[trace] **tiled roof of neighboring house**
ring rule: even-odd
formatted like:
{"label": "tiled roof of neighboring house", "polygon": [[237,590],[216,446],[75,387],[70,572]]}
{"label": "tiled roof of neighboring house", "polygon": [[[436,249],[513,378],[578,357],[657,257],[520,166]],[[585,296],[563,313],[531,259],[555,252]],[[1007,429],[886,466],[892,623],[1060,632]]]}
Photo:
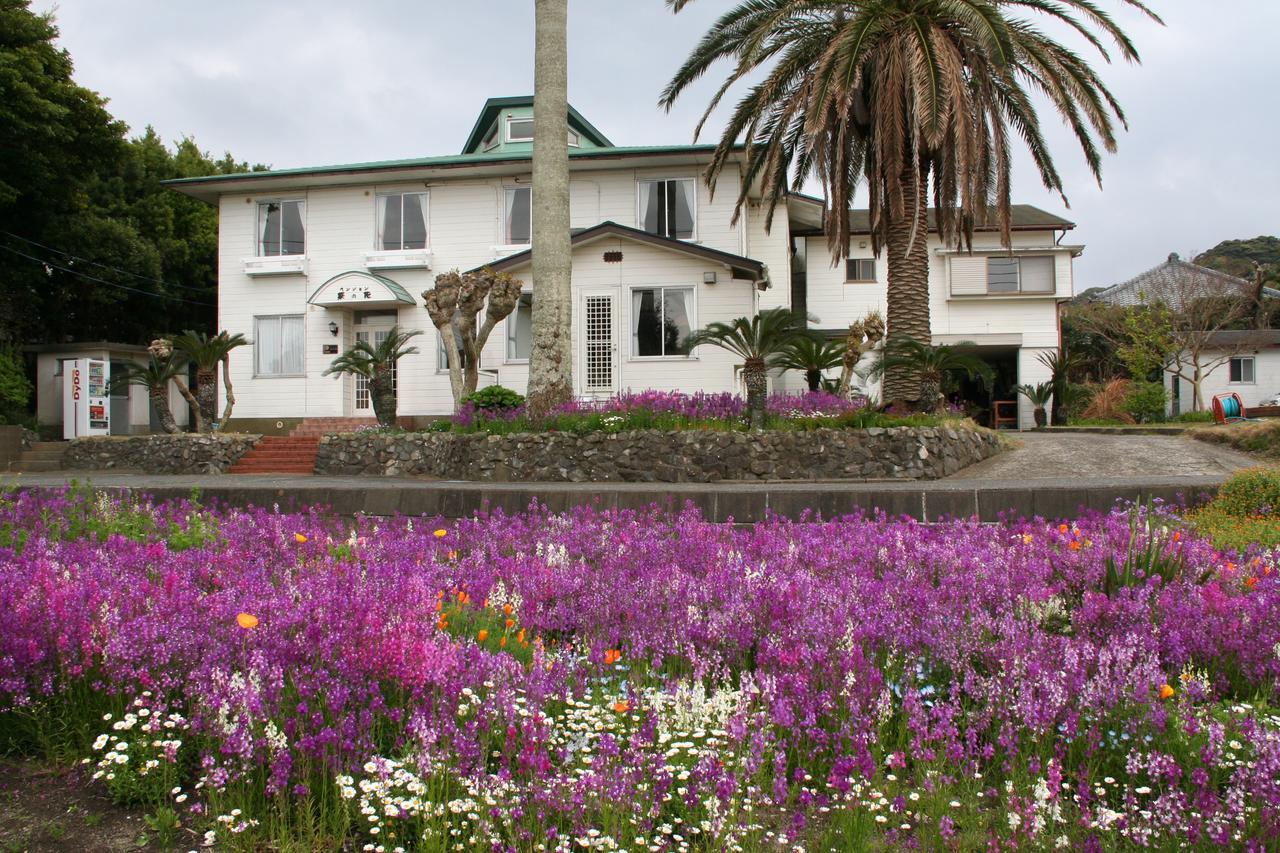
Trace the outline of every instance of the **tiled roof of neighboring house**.
{"label": "tiled roof of neighboring house", "polygon": [[[1069,230],[1075,228],[1075,223],[1031,205],[1015,204],[1010,209],[1012,230]],[[866,209],[852,209],[850,213],[850,234],[871,234],[870,210]],[[985,224],[975,226],[975,231],[983,232],[998,231],[1000,227],[994,208],[992,209]],[[936,231],[936,210],[931,208],[928,213],[930,231]],[[807,201],[821,204],[821,200],[806,196],[793,196]]]}
{"label": "tiled roof of neighboring house", "polygon": [[[574,248],[608,236],[616,236],[688,255],[729,267],[733,277],[757,282],[767,278],[766,266],[760,261],[689,242],[653,234],[611,221],[605,221],[594,226],[575,232],[571,238],[571,244]],[[532,249],[527,249],[468,271],[475,272],[488,268],[498,271],[507,271],[523,267],[532,262]]]}
{"label": "tiled roof of neighboring house", "polygon": [[[1128,280],[1112,286],[1092,296],[1091,300],[1117,305],[1130,306],[1159,301],[1167,302],[1175,310],[1180,307],[1176,303],[1181,296],[1191,295],[1197,279],[1205,296],[1220,295],[1226,289],[1236,289],[1243,295],[1252,295],[1254,285],[1247,280],[1182,260],[1176,253],[1171,253],[1166,262]],[[1264,287],[1264,297],[1280,299],[1280,291]]]}
{"label": "tiled roof of neighboring house", "polygon": [[1210,337],[1210,344],[1226,348],[1230,348],[1242,344],[1251,343],[1260,348],[1280,346],[1280,329],[1265,329],[1261,330],[1226,330],[1215,333]]}

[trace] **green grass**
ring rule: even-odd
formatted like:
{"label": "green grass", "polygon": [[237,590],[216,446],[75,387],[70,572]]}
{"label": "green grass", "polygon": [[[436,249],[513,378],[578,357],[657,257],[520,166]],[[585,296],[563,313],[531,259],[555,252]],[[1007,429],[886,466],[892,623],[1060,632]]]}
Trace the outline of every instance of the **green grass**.
{"label": "green grass", "polygon": [[1280,419],[1268,419],[1255,422],[1244,422],[1196,428],[1189,433],[1193,438],[1211,443],[1222,444],[1244,452],[1252,453],[1267,459],[1280,459]]}

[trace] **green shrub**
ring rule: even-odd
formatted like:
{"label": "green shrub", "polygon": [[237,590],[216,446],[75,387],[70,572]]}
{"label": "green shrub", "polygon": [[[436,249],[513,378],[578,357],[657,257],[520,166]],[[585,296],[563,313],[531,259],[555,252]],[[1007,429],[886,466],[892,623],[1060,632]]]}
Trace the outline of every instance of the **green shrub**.
{"label": "green shrub", "polygon": [[524,396],[513,390],[500,385],[492,385],[481,388],[464,398],[463,403],[471,403],[478,411],[485,412],[505,411],[515,409],[524,404],[525,400]]}
{"label": "green shrub", "polygon": [[1166,390],[1162,384],[1153,382],[1133,382],[1124,400],[1123,409],[1139,423],[1150,423],[1163,421],[1165,417],[1167,398]]}
{"label": "green shrub", "polygon": [[1259,467],[1244,470],[1234,475],[1223,484],[1213,503],[1228,513],[1240,517],[1269,514],[1273,512],[1280,512],[1280,468]]}
{"label": "green shrub", "polygon": [[0,423],[30,425],[31,417],[28,408],[33,388],[27,377],[23,360],[19,351],[13,347],[0,348]]}
{"label": "green shrub", "polygon": [[1191,411],[1184,412],[1170,419],[1171,422],[1182,423],[1210,423],[1214,422],[1214,414],[1210,411]]}

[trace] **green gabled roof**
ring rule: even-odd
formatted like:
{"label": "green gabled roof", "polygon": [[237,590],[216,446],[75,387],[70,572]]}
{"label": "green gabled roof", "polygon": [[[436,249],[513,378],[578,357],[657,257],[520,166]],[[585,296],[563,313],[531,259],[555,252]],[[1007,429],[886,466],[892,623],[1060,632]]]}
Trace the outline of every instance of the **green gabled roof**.
{"label": "green gabled roof", "polygon": [[[486,101],[478,118],[462,150],[462,155],[471,155],[478,151],[485,133],[503,109],[526,107],[532,107],[534,102],[533,95],[491,98]],[[612,148],[614,144],[569,104],[568,111],[568,123],[570,127],[599,147]]]}

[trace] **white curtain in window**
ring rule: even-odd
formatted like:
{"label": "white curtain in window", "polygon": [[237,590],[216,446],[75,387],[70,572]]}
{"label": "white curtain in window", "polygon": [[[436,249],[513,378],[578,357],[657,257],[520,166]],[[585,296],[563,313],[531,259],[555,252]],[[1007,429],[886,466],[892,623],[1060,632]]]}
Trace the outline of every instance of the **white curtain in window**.
{"label": "white curtain in window", "polygon": [[376,238],[375,245],[378,250],[387,250],[393,247],[388,243],[393,240],[399,241],[398,229],[393,229],[392,233],[388,233],[388,220],[393,216],[391,208],[395,207],[394,214],[394,219],[399,220],[399,196],[379,196],[376,206]]}
{"label": "white curtain in window", "polygon": [[303,215],[304,207],[304,201],[288,201],[282,203],[281,248],[280,253],[284,255],[301,255],[305,253],[305,232]]}
{"label": "white curtain in window", "polygon": [[649,233],[659,234],[661,203],[661,194],[658,190],[660,185],[656,182],[644,181],[639,183],[639,208],[641,219],[641,229]]}
{"label": "white curtain in window", "polygon": [[277,375],[281,373],[279,361],[280,345],[280,327],[279,318],[275,317],[268,318],[258,318],[255,323],[255,336],[254,343],[256,359],[256,374],[264,376]]}
{"label": "white curtain in window", "polygon": [[404,196],[403,221],[403,249],[425,249],[427,244],[427,193],[414,193]]}
{"label": "white curtain in window", "polygon": [[669,236],[679,239],[688,239],[693,236],[694,224],[694,197],[695,189],[694,182],[690,180],[669,181],[667,187],[668,191],[673,197],[673,207],[674,213],[671,219]]}
{"label": "white curtain in window", "polygon": [[283,374],[299,375],[304,372],[304,336],[302,316],[288,316],[281,318],[281,355],[280,359]]}
{"label": "white curtain in window", "polygon": [[631,322],[632,330],[632,355],[643,355],[640,342],[640,330],[643,324],[642,313],[646,296],[650,301],[650,307],[652,303],[652,290],[632,290]]}
{"label": "white curtain in window", "polygon": [[507,321],[508,338],[507,343],[507,359],[512,360],[526,360],[530,358],[531,352],[532,308],[532,294],[526,293],[521,295],[516,309]]}
{"label": "white curtain in window", "polygon": [[506,189],[505,200],[505,238],[508,244],[525,244],[531,241],[531,189],[526,187],[515,187]]}

